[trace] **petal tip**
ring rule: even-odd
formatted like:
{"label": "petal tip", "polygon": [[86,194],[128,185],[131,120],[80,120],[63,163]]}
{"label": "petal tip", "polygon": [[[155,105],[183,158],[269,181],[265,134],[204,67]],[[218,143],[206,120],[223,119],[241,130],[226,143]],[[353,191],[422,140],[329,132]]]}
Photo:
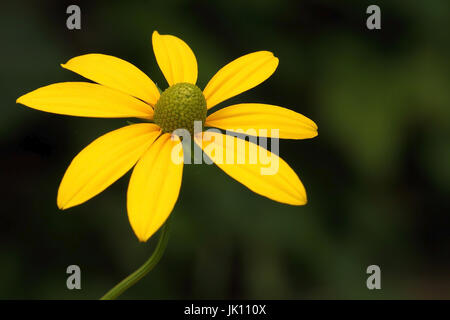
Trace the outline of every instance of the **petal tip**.
{"label": "petal tip", "polygon": [[142,236],[136,235],[138,239],[139,242],[144,243],[148,241],[149,237]]}
{"label": "petal tip", "polygon": [[30,94],[34,92],[35,91],[30,91],[32,92],[29,92],[23,95],[16,99],[16,103],[22,104],[23,105],[28,106],[29,102],[30,102],[29,97],[30,99]]}
{"label": "petal tip", "polygon": [[288,203],[287,204],[295,206],[302,206],[307,204],[308,202],[308,200],[306,196],[300,195],[299,197],[295,199],[295,201]]}
{"label": "petal tip", "polygon": [[300,206],[302,205],[306,205],[308,202],[308,198],[305,190],[303,186],[303,190],[301,191],[300,192],[298,196],[298,204],[296,204]]}
{"label": "petal tip", "polygon": [[151,236],[146,233],[147,232],[143,232],[143,230],[139,230],[139,228],[133,224],[132,224],[130,220],[130,224],[134,233],[137,238],[139,242],[143,243],[147,242],[150,237]]}
{"label": "petal tip", "polygon": [[273,52],[269,51],[261,51],[263,52],[272,58],[273,61],[276,61],[276,65],[280,64],[279,63],[279,58],[276,56],[275,55]]}
{"label": "petal tip", "polygon": [[262,50],[261,52],[260,50],[260,53],[274,56],[274,53],[270,51],[266,50]]}
{"label": "petal tip", "polygon": [[73,197],[64,199],[58,194],[57,199],[57,205],[60,210],[66,210],[70,208],[74,207],[81,204],[85,202],[86,201],[81,202],[77,202],[73,200]]}
{"label": "petal tip", "polygon": [[65,205],[59,201],[57,201],[57,206],[59,210],[63,210],[62,211],[67,209],[69,207]]}
{"label": "petal tip", "polygon": [[60,188],[58,189],[57,198],[57,207],[61,210],[65,210],[73,206],[73,205],[70,204],[70,199],[67,198],[67,193],[65,198],[63,195],[64,193],[62,190],[60,185]]}
{"label": "petal tip", "polygon": [[67,201],[64,201],[62,200],[60,195],[58,193],[57,200],[57,205],[58,209],[63,210],[67,210],[65,209],[69,208]]}

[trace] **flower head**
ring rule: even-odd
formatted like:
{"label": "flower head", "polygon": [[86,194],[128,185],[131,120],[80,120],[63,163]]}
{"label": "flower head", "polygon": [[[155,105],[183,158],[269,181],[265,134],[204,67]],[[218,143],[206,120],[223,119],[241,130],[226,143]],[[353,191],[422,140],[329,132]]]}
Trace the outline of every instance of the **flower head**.
{"label": "flower head", "polygon": [[[100,54],[87,54],[70,59],[63,67],[95,82],[62,82],[42,87],[18,98],[17,102],[38,110],[66,115],[90,117],[117,118],[136,117],[148,122],[129,125],[105,134],[92,142],[73,159],[62,179],[58,192],[57,201],[59,209],[66,209],[80,204],[100,193],[122,176],[134,166],[128,187],[127,204],[129,221],[139,241],[146,241],[157,231],[169,216],[177,200],[182,180],[183,163],[173,161],[173,153],[176,149],[182,157],[181,141],[173,131],[182,128],[193,134],[195,141],[203,150],[224,172],[258,194],[277,201],[293,205],[306,204],[306,192],[298,176],[282,159],[259,146],[234,136],[226,136],[222,133],[205,131],[199,134],[194,132],[194,121],[200,121],[202,126],[225,129],[229,132],[250,129],[263,129],[255,134],[271,138],[271,129],[277,129],[280,138],[295,139],[311,138],[317,135],[317,127],[314,122],[299,113],[277,106],[253,103],[248,103],[229,106],[207,116],[207,111],[221,102],[252,88],[264,81],[274,72],[278,65],[278,59],[269,51],[260,51],[245,55],[231,62],[217,72],[202,91],[196,85],[198,71],[195,55],[186,43],[172,35],[161,35],[155,31],[152,37],[153,48],[157,62],[169,85],[161,94],[153,81],[133,65],[116,57]],[[260,158],[252,162],[250,149],[268,153],[279,161],[278,171],[269,175],[260,174],[264,164]],[[245,161],[220,161],[231,154],[233,160],[242,156]],[[238,139],[244,148],[236,148]]]}

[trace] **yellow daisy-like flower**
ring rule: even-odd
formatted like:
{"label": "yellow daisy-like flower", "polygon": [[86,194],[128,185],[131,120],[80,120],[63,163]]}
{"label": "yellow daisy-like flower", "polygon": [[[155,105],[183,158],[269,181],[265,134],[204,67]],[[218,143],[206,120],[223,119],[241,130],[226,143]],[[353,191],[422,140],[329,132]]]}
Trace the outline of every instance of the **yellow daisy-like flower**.
{"label": "yellow daisy-like flower", "polygon": [[[152,37],[153,48],[157,62],[170,87],[160,94],[153,81],[133,65],[116,57],[100,54],[87,54],[73,58],[61,66],[97,83],[83,82],[62,82],[42,87],[20,97],[17,102],[35,109],[59,114],[88,117],[119,118],[134,117],[154,121],[129,125],[103,135],[91,143],[73,159],[63,178],[58,191],[57,204],[60,209],[66,209],[80,204],[100,193],[135,166],[130,179],[127,197],[128,218],[139,241],[146,241],[162,226],[170,214],[177,200],[182,180],[183,163],[176,163],[171,160],[173,148],[178,148],[182,154],[180,139],[172,133],[174,129],[183,128],[192,132],[193,121],[201,121],[204,126],[230,130],[239,129],[269,129],[279,129],[279,138],[296,139],[311,138],[317,136],[317,127],[314,122],[299,113],[277,106],[253,103],[233,105],[222,109],[206,117],[207,111],[221,102],[256,86],[270,77],[277,67],[279,60],[269,51],[260,51],[245,55],[231,62],[218,71],[202,91],[196,85],[198,70],[195,55],[186,43],[173,35],[161,35],[155,31]],[[218,156],[211,150],[223,150],[224,155],[230,147],[229,142],[235,143],[240,138],[227,136],[226,140],[221,133],[206,131],[195,136],[195,141],[212,160],[227,174],[258,194],[283,203],[301,205],[306,203],[306,192],[298,176],[284,161],[273,154],[279,161],[278,171],[271,175],[261,175],[260,170],[264,164],[260,162],[229,163],[215,160]],[[235,157],[251,147],[259,152],[261,147],[245,141],[245,150],[233,149]]]}

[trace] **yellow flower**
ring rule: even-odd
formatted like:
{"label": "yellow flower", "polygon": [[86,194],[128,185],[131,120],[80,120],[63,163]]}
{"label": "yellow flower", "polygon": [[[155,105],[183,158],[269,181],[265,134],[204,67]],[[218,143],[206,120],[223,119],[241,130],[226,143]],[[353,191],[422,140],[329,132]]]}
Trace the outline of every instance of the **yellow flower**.
{"label": "yellow flower", "polygon": [[[161,35],[155,31],[152,37],[153,48],[157,62],[169,85],[168,89],[161,94],[153,81],[133,65],[116,57],[100,54],[87,54],[73,58],[61,66],[97,83],[83,82],[67,82],[52,84],[33,91],[20,97],[17,102],[38,110],[60,114],[76,116],[111,118],[133,117],[148,120],[144,123],[129,125],[103,135],[91,143],[73,159],[63,178],[58,191],[57,204],[60,209],[66,209],[80,204],[100,193],[122,176],[136,164],[130,179],[127,197],[128,218],[139,241],[146,241],[161,227],[170,214],[177,200],[182,180],[183,163],[171,162],[172,150],[177,147],[182,152],[180,139],[171,132],[174,126],[183,126],[187,129],[194,120],[200,120],[205,126],[223,129],[279,129],[279,138],[296,139],[312,138],[317,135],[317,127],[314,122],[302,115],[290,110],[276,106],[254,103],[233,105],[215,112],[206,117],[206,112],[221,102],[256,86],[270,77],[277,67],[279,60],[269,51],[260,51],[245,55],[231,62],[218,71],[201,92],[196,85],[197,75],[197,62],[194,54],[187,44],[175,36]],[[258,194],[283,203],[301,205],[306,203],[306,192],[300,180],[293,170],[281,159],[267,151],[273,157],[280,161],[278,171],[271,175],[261,175],[260,170],[264,165],[261,161],[229,164],[219,160],[212,150],[230,151],[227,143],[242,139],[229,136],[225,146],[222,133],[204,132],[195,136],[195,141],[224,172]],[[234,149],[236,156],[253,146],[259,151],[265,150],[245,140],[245,150]],[[179,102],[179,98],[188,97],[188,103]]]}

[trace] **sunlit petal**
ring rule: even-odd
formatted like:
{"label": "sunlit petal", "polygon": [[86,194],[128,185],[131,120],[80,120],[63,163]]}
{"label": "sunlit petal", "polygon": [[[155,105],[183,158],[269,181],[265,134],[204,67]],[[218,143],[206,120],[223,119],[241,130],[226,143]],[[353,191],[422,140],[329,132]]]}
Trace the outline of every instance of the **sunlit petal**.
{"label": "sunlit petal", "polygon": [[153,111],[152,107],[142,101],[131,96],[110,88],[97,84],[85,82],[64,82],[49,85],[35,90],[18,98],[16,102],[38,110],[59,114],[75,116],[92,117],[115,118],[134,117],[148,119],[153,119]]}
{"label": "sunlit petal", "polygon": [[177,37],[170,35],[161,35],[156,31],[154,31],[152,37],[153,50],[158,64],[167,81],[170,86],[180,82],[185,82],[195,84],[197,79],[198,71],[197,62],[194,53],[186,43]]}
{"label": "sunlit petal", "polygon": [[253,143],[235,137],[229,136],[214,132],[207,131],[200,135],[195,136],[195,141],[218,167],[230,176],[247,187],[254,192],[273,200],[284,203],[294,205],[302,205],[307,202],[306,193],[302,183],[296,174],[289,166],[286,162],[273,153]]}
{"label": "sunlit petal", "polygon": [[69,60],[66,64],[61,64],[62,67],[77,73],[88,79],[111,88],[116,89],[140,99],[152,105],[155,105],[160,95],[156,86],[152,80],[139,69],[127,61],[109,55],[99,54],[88,54],[76,57]]}
{"label": "sunlit petal", "polygon": [[113,183],[128,171],[138,160],[160,133],[160,129],[156,124],[142,123],[127,126],[108,133],[98,138],[81,151],[72,161],[63,178],[58,191],[57,204],[60,209],[66,209],[82,203],[88,200],[101,192]]}
{"label": "sunlit petal", "polygon": [[227,99],[246,91],[258,85],[271,76],[278,66],[278,59],[271,52],[265,51],[260,51],[245,55],[231,62],[218,71],[208,83],[203,92],[206,99],[208,109]]}
{"label": "sunlit petal", "polygon": [[240,129],[247,132],[251,135],[268,137],[272,136],[273,131],[279,138],[294,139],[305,139],[317,136],[317,126],[313,121],[298,113],[288,109],[272,105],[251,103],[253,104],[240,104],[227,107],[219,110],[208,116],[206,120],[206,126],[219,128],[235,132]]}
{"label": "sunlit petal", "polygon": [[129,183],[127,199],[128,215],[130,223],[136,235],[140,241],[146,241],[162,226],[170,214],[177,200],[182,180],[183,162],[179,162],[174,161],[173,156],[174,150],[177,150],[177,155],[182,161],[182,149],[179,148],[180,140],[175,137],[172,139],[170,134],[164,134],[154,142],[148,150],[139,161],[134,169]]}

